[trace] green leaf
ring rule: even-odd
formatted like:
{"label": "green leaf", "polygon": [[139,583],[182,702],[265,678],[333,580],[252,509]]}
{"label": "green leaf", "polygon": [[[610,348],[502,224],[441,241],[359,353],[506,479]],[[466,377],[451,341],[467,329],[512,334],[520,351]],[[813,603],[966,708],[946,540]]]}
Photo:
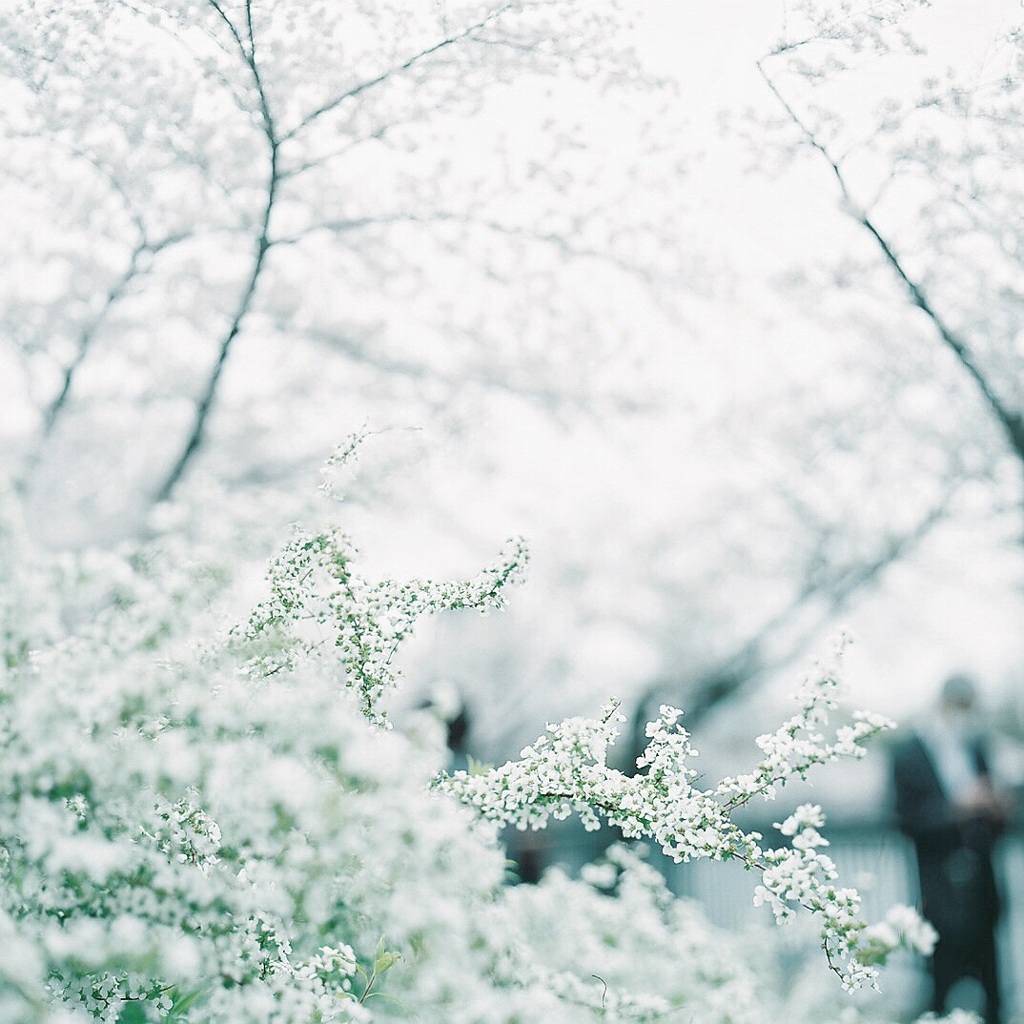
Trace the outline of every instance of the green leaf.
{"label": "green leaf", "polygon": [[170,1019],[186,1014],[191,1007],[197,1002],[203,993],[202,989],[197,990],[176,996],[173,1004],[169,1013]]}
{"label": "green leaf", "polygon": [[374,969],[374,974],[379,976],[391,968],[397,962],[401,959],[401,955],[386,949],[385,941],[383,937],[379,941],[375,952]]}

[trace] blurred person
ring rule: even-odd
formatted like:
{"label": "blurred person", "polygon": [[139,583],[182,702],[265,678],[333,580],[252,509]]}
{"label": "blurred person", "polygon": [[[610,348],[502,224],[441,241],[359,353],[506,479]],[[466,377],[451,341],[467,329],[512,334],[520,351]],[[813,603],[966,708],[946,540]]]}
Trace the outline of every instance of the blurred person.
{"label": "blurred person", "polygon": [[939,936],[929,967],[933,985],[931,1010],[942,1015],[952,988],[967,978],[976,979],[984,993],[983,1019],[988,1024],[1000,1024],[1001,1009],[995,931],[1001,909],[993,864],[993,847],[1005,827],[1010,807],[1008,799],[995,788],[979,716],[977,687],[969,676],[958,674],[946,679],[936,708],[917,729],[907,734],[894,748],[892,768],[898,826],[914,843],[919,877],[922,914],[933,924]]}
{"label": "blurred person", "polygon": [[469,743],[469,736],[471,723],[469,709],[459,690],[450,682],[442,680],[435,683],[428,694],[410,715],[405,730],[419,745],[436,747],[443,744],[444,770],[450,773],[462,770],[469,770],[471,758]]}

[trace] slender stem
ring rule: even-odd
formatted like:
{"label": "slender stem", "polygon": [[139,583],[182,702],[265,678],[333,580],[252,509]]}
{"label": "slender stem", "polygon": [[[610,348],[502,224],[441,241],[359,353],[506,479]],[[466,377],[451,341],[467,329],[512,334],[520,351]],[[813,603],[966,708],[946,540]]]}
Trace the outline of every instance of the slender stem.
{"label": "slender stem", "polygon": [[424,60],[464,40],[487,25],[498,19],[512,7],[512,3],[505,3],[476,22],[426,48],[411,56],[401,64],[391,68],[342,92],[309,113],[292,128],[281,136],[281,143],[289,141],[324,115],[334,110],[347,101],[401,73],[410,70]]}

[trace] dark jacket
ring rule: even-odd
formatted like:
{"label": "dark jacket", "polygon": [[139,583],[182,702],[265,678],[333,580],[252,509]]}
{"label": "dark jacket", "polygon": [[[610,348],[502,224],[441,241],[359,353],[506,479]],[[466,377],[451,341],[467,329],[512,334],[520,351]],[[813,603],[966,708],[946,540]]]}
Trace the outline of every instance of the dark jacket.
{"label": "dark jacket", "polygon": [[[992,862],[993,845],[998,829],[994,822],[981,816],[966,818],[959,814],[944,792],[929,749],[917,734],[909,734],[895,749],[893,757],[893,776],[898,826],[914,843],[918,863],[923,915],[934,924],[942,940],[948,938],[967,943],[991,933],[999,912],[999,899]],[[980,742],[971,751],[980,777],[987,778],[989,765]]]}

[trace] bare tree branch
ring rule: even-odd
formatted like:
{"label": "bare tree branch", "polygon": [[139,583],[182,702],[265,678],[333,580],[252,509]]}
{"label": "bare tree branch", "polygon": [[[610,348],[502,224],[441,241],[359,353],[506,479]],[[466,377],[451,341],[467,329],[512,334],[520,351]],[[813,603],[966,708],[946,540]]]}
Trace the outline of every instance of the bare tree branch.
{"label": "bare tree branch", "polygon": [[[24,490],[41,458],[46,445],[69,406],[77,377],[91,350],[96,336],[133,281],[146,271],[141,265],[143,255],[154,256],[169,247],[185,240],[189,235],[182,233],[171,234],[155,242],[150,241],[144,217],[114,170],[91,153],[61,140],[54,140],[62,145],[69,156],[86,164],[101,177],[121,202],[126,216],[134,227],[137,239],[129,255],[127,266],[110,287],[99,310],[81,329],[71,360],[64,366],[58,391],[41,412],[40,432],[34,447],[26,457],[15,485],[18,490]],[[32,138],[24,133],[14,133],[13,138]]]}
{"label": "bare tree branch", "polygon": [[[714,708],[754,687],[765,674],[787,665],[803,651],[826,624],[847,607],[856,596],[877,583],[888,569],[906,557],[929,536],[935,527],[947,519],[952,502],[959,489],[959,481],[951,481],[942,497],[909,530],[883,538],[875,552],[865,558],[837,566],[826,566],[826,579],[815,573],[808,573],[800,590],[787,604],[768,618],[731,654],[704,672],[696,685],[685,690],[686,725],[691,729],[701,722]],[[647,706],[659,695],[671,689],[680,690],[684,684],[664,678],[640,698],[641,709]],[[808,620],[788,640],[786,644],[771,651],[773,638],[804,620]],[[635,718],[638,725],[648,720],[643,713]],[[633,742],[643,744],[642,736],[636,735]],[[816,610],[812,605],[820,599],[824,601]]]}
{"label": "bare tree branch", "polygon": [[466,38],[510,9],[511,4],[505,4],[474,24],[411,57],[402,64],[352,88],[311,113],[287,133],[278,134],[256,57],[256,42],[250,0],[245,3],[246,27],[245,38],[217,0],[206,0],[227,27],[250,74],[257,93],[263,130],[269,149],[269,167],[264,208],[261,217],[253,264],[229,327],[218,347],[216,358],[202,393],[197,400],[193,425],[180,454],[156,492],[155,500],[162,501],[170,498],[192,460],[204,443],[209,419],[229,354],[251,309],[268,252],[275,243],[270,236],[270,221],[282,178],[279,163],[280,146],[338,105],[397,74],[410,69],[424,59]]}
{"label": "bare tree branch", "polygon": [[386,374],[413,380],[438,380],[450,390],[464,386],[467,379],[480,388],[490,392],[513,395],[530,401],[554,414],[558,409],[566,407],[569,401],[578,401],[578,413],[592,411],[591,402],[583,398],[569,400],[558,390],[538,384],[522,384],[512,380],[505,374],[480,371],[465,378],[457,377],[437,371],[425,363],[390,356],[340,333],[331,331],[306,331],[303,336],[335,353],[342,353],[350,362],[371,367]]}
{"label": "bare tree branch", "polygon": [[[268,164],[265,200],[260,218],[252,266],[230,324],[218,347],[216,358],[202,393],[197,400],[193,424],[181,452],[154,495],[157,502],[168,500],[194,457],[205,441],[209,418],[215,402],[221,378],[230,352],[250,311],[272,242],[270,238],[270,222],[277,198],[280,181],[278,158],[280,142],[256,58],[254,40],[248,51],[241,36],[216,0],[206,0],[228,26],[237,44],[240,55],[250,71],[258,98],[263,132],[268,145]],[[247,2],[247,14],[252,14]]]}
{"label": "bare tree branch", "polygon": [[1024,465],[1024,418],[1000,399],[988,377],[979,365],[967,341],[946,322],[927,295],[922,284],[908,273],[894,248],[867,212],[855,203],[840,164],[797,113],[759,62],[757,66],[768,87],[811,148],[818,152],[828,165],[840,189],[846,211],[872,238],[887,264],[904,287],[912,303],[928,317],[946,348],[951,351],[975,385],[992,414],[1002,429],[1016,458]]}
{"label": "bare tree branch", "polygon": [[506,223],[492,218],[478,218],[471,214],[438,210],[424,213],[401,212],[341,220],[321,221],[296,234],[273,239],[275,245],[298,245],[304,239],[321,232],[344,233],[368,228],[404,224],[431,226],[442,224],[455,224],[466,227],[480,229],[491,234],[532,242],[554,250],[568,259],[581,260],[588,259],[614,268],[627,275],[648,283],[652,282],[653,272],[619,256],[613,251],[577,245],[571,240],[571,234],[541,231],[528,225]]}
{"label": "bare tree branch", "polygon": [[347,101],[401,73],[407,71],[428,58],[468,38],[474,33],[491,23],[512,8],[512,3],[505,3],[478,21],[424,49],[406,59],[402,64],[392,67],[378,75],[362,82],[337,95],[306,115],[301,121],[281,136],[280,140],[282,144],[292,139],[326,114],[336,109]]}

